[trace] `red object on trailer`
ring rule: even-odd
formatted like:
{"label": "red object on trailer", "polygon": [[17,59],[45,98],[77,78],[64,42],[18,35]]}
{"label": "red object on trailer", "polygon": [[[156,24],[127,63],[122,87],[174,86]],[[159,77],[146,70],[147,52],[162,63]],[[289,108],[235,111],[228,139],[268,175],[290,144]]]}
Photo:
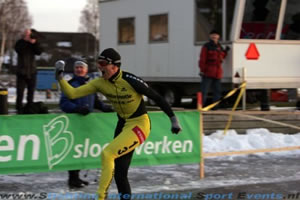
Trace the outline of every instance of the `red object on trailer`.
{"label": "red object on trailer", "polygon": [[258,59],[260,55],[256,46],[255,43],[250,43],[250,44],[247,51],[245,55],[248,60],[258,60]]}

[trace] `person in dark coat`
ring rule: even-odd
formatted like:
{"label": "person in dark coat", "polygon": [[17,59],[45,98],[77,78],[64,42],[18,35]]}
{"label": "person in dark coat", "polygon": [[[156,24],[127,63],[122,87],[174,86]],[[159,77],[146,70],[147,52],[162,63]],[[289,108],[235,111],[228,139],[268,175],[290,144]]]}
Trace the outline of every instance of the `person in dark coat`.
{"label": "person in dark coat", "polygon": [[[67,113],[77,113],[82,115],[86,115],[93,111],[94,108],[96,108],[103,111],[104,112],[111,112],[113,111],[111,107],[112,106],[107,105],[101,101],[99,99],[96,94],[90,95],[76,99],[71,100],[69,99],[62,93],[59,104],[62,111],[66,112]],[[89,79],[88,72],[88,65],[83,61],[76,61],[74,64],[74,76],[69,82],[74,88],[78,87],[87,83]],[[80,188],[84,186],[84,185],[88,185],[88,182],[81,179],[79,175],[80,171],[81,170],[71,170],[70,169],[69,174],[68,184],[70,188]]]}
{"label": "person in dark coat", "polygon": [[209,33],[210,41],[203,45],[202,50],[201,50],[199,62],[200,74],[202,78],[201,91],[202,92],[203,104],[204,105],[206,104],[207,94],[211,86],[212,86],[213,92],[214,93],[213,98],[213,103],[221,98],[221,80],[223,76],[223,74],[222,63],[226,56],[229,49],[230,48],[226,47],[225,51],[219,42],[220,36],[220,35],[217,31],[214,30]]}
{"label": "person in dark coat", "polygon": [[42,49],[39,44],[36,37],[33,35],[34,29],[26,29],[24,33],[23,38],[18,40],[15,45],[15,50],[18,55],[17,77],[16,86],[17,90],[16,107],[17,113],[21,114],[22,112],[23,106],[22,102],[25,88],[27,85],[27,104],[31,104],[33,103],[35,87],[36,87],[36,72],[35,55],[39,55],[42,53]]}

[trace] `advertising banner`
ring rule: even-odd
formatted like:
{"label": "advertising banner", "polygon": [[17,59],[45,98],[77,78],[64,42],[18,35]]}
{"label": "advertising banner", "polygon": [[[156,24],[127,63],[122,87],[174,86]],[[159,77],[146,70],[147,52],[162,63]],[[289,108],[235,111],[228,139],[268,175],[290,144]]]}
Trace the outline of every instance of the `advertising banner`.
{"label": "advertising banner", "polygon": [[[59,114],[25,115],[0,116],[0,174],[55,171],[64,170],[100,168],[100,155],[103,149],[112,141],[115,127],[117,123],[117,117],[115,113],[92,113],[86,116],[82,116],[77,114]],[[135,149],[132,165],[152,165],[173,164],[196,163],[200,161],[199,113],[195,111],[190,112],[175,112],[184,130],[179,135],[172,134],[170,130],[171,126],[169,118],[162,112],[150,112],[149,114],[151,121],[151,131],[150,135],[145,142]]]}

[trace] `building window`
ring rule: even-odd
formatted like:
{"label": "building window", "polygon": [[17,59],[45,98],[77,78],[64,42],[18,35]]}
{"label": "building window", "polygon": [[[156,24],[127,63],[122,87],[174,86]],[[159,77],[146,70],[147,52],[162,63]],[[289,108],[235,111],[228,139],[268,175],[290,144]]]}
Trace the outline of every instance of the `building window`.
{"label": "building window", "polygon": [[265,0],[247,0],[246,2],[244,15],[241,29],[240,38],[243,39],[275,39],[279,15],[280,12],[281,0],[271,0],[273,1]]}
{"label": "building window", "polygon": [[284,20],[281,32],[281,39],[288,40],[300,40],[300,9],[299,11],[300,5],[300,1],[298,0],[288,0],[287,3],[287,7],[286,5]]}
{"label": "building window", "polygon": [[118,24],[118,40],[119,44],[134,44],[135,42],[135,18],[131,17],[133,18],[123,18],[119,19]]}
{"label": "building window", "polygon": [[[209,40],[209,35],[210,31],[215,30],[221,33],[221,40],[224,41],[229,40],[230,32],[232,24],[234,8],[236,0],[227,0],[225,5],[223,5],[221,0],[195,0],[195,18],[196,16],[195,23],[195,42],[201,42]],[[222,19],[224,15],[227,18],[224,25]],[[226,6],[226,13],[223,13],[223,6]],[[226,36],[223,35],[223,29],[225,32]]]}
{"label": "building window", "polygon": [[168,14],[162,14],[158,15],[154,15],[150,16],[149,23],[149,31],[150,29],[149,37],[149,41],[152,42],[167,42],[168,40]]}

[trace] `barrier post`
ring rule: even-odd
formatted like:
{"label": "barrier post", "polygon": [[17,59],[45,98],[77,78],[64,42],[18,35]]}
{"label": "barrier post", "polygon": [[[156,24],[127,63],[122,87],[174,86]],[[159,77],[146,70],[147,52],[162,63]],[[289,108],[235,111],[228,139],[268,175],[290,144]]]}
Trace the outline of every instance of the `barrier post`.
{"label": "barrier post", "polygon": [[199,92],[197,94],[197,110],[199,111],[200,119],[199,126],[200,142],[200,179],[204,178],[205,174],[204,166],[204,162],[203,145],[203,133],[204,135],[203,128],[203,122],[202,105],[202,94],[203,93]]}
{"label": "barrier post", "polygon": [[8,113],[8,106],[7,97],[8,93],[6,88],[0,88],[0,115],[7,115]]}
{"label": "barrier post", "polygon": [[[242,104],[242,110],[245,111],[246,109],[246,88],[243,95]],[[242,82],[244,83],[246,80],[246,74],[247,72],[246,67],[243,67]]]}
{"label": "barrier post", "polygon": [[0,114],[5,115],[9,114],[8,113],[8,92],[6,88],[0,88]]}

